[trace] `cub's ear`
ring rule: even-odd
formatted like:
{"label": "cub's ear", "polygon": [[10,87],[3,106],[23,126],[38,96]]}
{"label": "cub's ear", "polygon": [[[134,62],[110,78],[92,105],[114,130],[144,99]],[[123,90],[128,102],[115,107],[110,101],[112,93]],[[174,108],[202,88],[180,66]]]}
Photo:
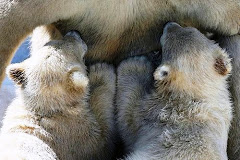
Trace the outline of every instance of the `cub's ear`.
{"label": "cub's ear", "polygon": [[217,73],[219,73],[219,74],[224,76],[230,73],[232,69],[231,60],[228,55],[228,54],[223,51],[218,51],[217,57],[215,59],[214,67]]}
{"label": "cub's ear", "polygon": [[163,80],[169,76],[170,72],[170,67],[167,65],[163,65],[161,66],[160,66],[155,70],[154,75],[154,79],[157,80]]}
{"label": "cub's ear", "polygon": [[26,79],[25,72],[25,70],[22,63],[15,63],[17,64],[12,64],[7,67],[7,73],[8,77],[14,81],[17,85],[22,85]]}
{"label": "cub's ear", "polygon": [[83,88],[87,87],[88,83],[89,83],[89,79],[85,76],[85,74],[80,71],[75,71],[71,72],[70,76],[70,80],[76,89],[77,88]]}

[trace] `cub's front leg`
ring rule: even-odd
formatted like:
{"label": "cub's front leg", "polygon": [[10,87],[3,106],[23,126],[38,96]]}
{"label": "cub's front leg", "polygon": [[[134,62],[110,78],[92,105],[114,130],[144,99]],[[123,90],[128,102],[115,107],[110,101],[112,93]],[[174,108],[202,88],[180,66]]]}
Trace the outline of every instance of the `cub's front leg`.
{"label": "cub's front leg", "polygon": [[118,125],[120,134],[125,143],[127,150],[131,150],[132,145],[136,138],[136,135],[135,135],[139,128],[139,112],[140,108],[139,108],[141,101],[146,94],[150,92],[151,85],[153,81],[153,68],[151,63],[146,58],[142,56],[143,57],[138,57],[130,58],[122,62],[119,66],[117,70],[117,93],[116,100],[118,113],[117,118]]}
{"label": "cub's front leg", "polygon": [[89,103],[92,111],[96,118],[97,122],[100,126],[101,132],[101,140],[106,143],[103,148],[102,153],[107,153],[108,157],[104,157],[101,159],[110,159],[113,157],[115,150],[114,140],[116,128],[114,122],[114,100],[116,89],[116,76],[114,67],[105,63],[99,63],[94,65],[90,66],[89,74],[90,90],[90,98]]}

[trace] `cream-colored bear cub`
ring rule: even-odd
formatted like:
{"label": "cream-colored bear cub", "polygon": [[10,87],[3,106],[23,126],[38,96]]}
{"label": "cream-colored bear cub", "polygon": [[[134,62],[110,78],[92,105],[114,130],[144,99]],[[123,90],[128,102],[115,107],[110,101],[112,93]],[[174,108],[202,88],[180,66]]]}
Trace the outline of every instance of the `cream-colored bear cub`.
{"label": "cream-colored bear cub", "polygon": [[[228,160],[226,151],[227,145],[228,132],[232,115],[227,82],[227,78],[231,69],[230,60],[225,52],[216,44],[208,39],[196,29],[188,27],[184,28],[175,23],[168,23],[165,27],[161,38],[162,50],[162,61],[160,66],[154,71],[151,63],[145,57],[137,58],[131,58],[121,63],[118,69],[117,88],[118,121],[120,132],[128,151],[127,160]],[[152,85],[155,80],[155,86]]]}
{"label": "cream-colored bear cub", "polygon": [[89,75],[87,75],[86,68],[84,64],[83,57],[87,50],[86,44],[81,39],[77,32],[70,32],[61,40],[51,41],[38,50],[28,59],[21,63],[10,65],[7,72],[9,76],[19,87],[16,98],[9,107],[6,114],[1,131],[0,158],[2,160],[9,159],[14,160],[18,159],[31,160],[51,160],[55,159],[66,160],[75,160],[112,159],[114,149],[113,136],[113,99],[115,91],[115,74],[112,66],[105,64],[97,64],[90,67]]}

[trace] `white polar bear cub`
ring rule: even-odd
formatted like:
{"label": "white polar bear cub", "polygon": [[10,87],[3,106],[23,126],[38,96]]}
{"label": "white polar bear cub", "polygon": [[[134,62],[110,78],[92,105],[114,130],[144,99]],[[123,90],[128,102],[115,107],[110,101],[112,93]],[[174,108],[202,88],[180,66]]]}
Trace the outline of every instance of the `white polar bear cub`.
{"label": "white polar bear cub", "polygon": [[232,116],[232,111],[228,88],[227,79],[231,70],[231,64],[228,55],[214,42],[208,39],[196,29],[189,27],[182,27],[176,23],[168,23],[165,27],[161,39],[162,55],[161,63],[154,72],[152,64],[144,57],[140,57],[131,58],[122,62],[118,68],[117,89],[117,97],[118,121],[120,133],[129,154],[127,155],[126,160],[223,160],[227,160],[227,144],[228,132]]}
{"label": "white polar bear cub", "polygon": [[64,160],[74,160],[111,159],[114,153],[113,130],[113,99],[115,91],[115,74],[112,66],[105,64],[97,64],[90,67],[89,74],[87,77],[86,67],[83,58],[87,50],[86,44],[82,40],[77,32],[70,32],[63,39],[48,42],[28,59],[21,63],[10,65],[7,72],[9,76],[18,86],[17,98],[12,102],[7,111],[4,119],[0,137],[1,142],[0,147],[0,160],[15,160],[19,159],[30,160],[53,160],[57,159]]}

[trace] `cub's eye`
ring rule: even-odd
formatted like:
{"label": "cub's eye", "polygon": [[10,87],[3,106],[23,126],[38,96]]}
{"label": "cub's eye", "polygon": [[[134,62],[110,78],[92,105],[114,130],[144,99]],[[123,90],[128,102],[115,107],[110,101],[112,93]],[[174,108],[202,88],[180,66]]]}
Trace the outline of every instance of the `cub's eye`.
{"label": "cub's eye", "polygon": [[50,58],[50,55],[49,55],[45,57],[47,58],[46,59]]}
{"label": "cub's eye", "polygon": [[168,72],[167,71],[163,71],[161,72],[162,76],[166,77],[167,75],[168,77]]}

